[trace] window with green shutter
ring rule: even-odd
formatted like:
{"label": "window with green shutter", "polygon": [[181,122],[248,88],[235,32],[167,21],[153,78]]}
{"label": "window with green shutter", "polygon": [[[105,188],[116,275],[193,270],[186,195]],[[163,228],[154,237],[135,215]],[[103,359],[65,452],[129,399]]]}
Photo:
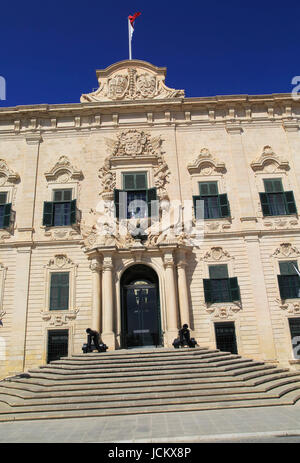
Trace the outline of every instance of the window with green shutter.
{"label": "window with green shutter", "polygon": [[11,208],[12,204],[11,203],[7,203],[7,192],[1,192],[0,195],[0,228],[8,228],[10,227],[11,219]]}
{"label": "window with green shutter", "polygon": [[[217,182],[199,182],[199,195],[193,197],[195,216],[198,220],[202,218],[207,219],[221,218],[230,216],[230,211],[228,199],[226,194],[218,194],[218,186]],[[202,206],[204,209],[204,217],[202,217]],[[203,203],[201,206],[201,200]]]}
{"label": "window with green shutter", "polygon": [[209,265],[209,274],[210,278],[203,280],[205,299],[206,302],[231,302],[240,300],[240,294],[237,277],[229,278],[228,275],[228,269],[226,264],[222,264],[218,265]]}
{"label": "window with green shutter", "polygon": [[77,212],[76,203],[76,199],[72,199],[72,189],[63,189],[59,190],[53,190],[53,202],[44,202],[43,221],[43,225],[48,227],[57,226],[67,226],[72,225],[77,222],[76,217]]}
{"label": "window with green shutter", "polygon": [[293,191],[284,191],[282,183],[282,179],[278,178],[273,179],[264,179],[265,193],[259,193],[261,202],[262,210],[264,216],[269,216],[286,215],[293,214],[297,213],[297,210],[294,197]]}
{"label": "window with green shutter", "polygon": [[297,272],[298,268],[297,261],[283,261],[279,263],[280,273],[281,274],[277,276],[281,299],[298,298],[300,297],[300,278]]}
{"label": "window with green shutter", "polygon": [[147,183],[147,172],[134,172],[126,173],[128,172],[122,174],[122,180],[123,190],[115,189],[114,192],[115,212],[117,219],[142,218],[150,217],[158,219],[159,207],[157,196],[157,188],[148,188]]}
{"label": "window with green shutter", "polygon": [[69,306],[69,272],[55,272],[51,273],[50,286],[50,305],[49,310],[68,310]]}

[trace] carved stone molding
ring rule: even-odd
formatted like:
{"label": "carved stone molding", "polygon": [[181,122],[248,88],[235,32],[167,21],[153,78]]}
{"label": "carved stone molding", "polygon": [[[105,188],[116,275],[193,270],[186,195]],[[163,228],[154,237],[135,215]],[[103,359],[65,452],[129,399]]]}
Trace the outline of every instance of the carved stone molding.
{"label": "carved stone molding", "polygon": [[20,178],[19,174],[10,169],[4,159],[0,159],[0,186],[3,186],[8,183],[17,183],[20,179]]}
{"label": "carved stone molding", "polygon": [[[54,240],[72,240],[77,235],[79,239],[79,231],[75,225],[74,224],[72,228],[60,228],[62,227],[56,228],[54,227],[45,232],[45,236],[51,239],[51,241]],[[43,228],[44,230],[44,227],[40,227]]]}
{"label": "carved stone molding", "polygon": [[290,302],[283,301],[280,299],[276,299],[276,301],[281,309],[289,315],[300,315],[300,300],[296,301],[288,301]]}
{"label": "carved stone molding", "polygon": [[208,261],[220,262],[225,260],[226,261],[233,259],[229,253],[221,247],[213,247],[203,255],[203,260]]}
{"label": "carved stone molding", "polygon": [[157,189],[159,196],[163,197],[167,196],[166,186],[169,181],[170,172],[167,164],[164,159],[161,146],[163,141],[160,136],[153,137],[142,130],[128,129],[119,133],[116,140],[110,139],[106,139],[109,156],[105,159],[104,164],[100,169],[98,175],[101,181],[102,188],[100,192],[102,196],[112,195],[114,189],[116,185],[116,174],[112,168],[124,167],[138,160],[139,164],[145,162],[153,168],[154,180],[154,185]]}
{"label": "carved stone molding", "polygon": [[291,257],[295,257],[295,258],[299,257],[300,253],[298,249],[290,243],[281,243],[280,245],[274,252],[271,256],[271,257],[284,258]]}
{"label": "carved stone molding", "polygon": [[237,314],[242,308],[241,303],[237,302],[229,305],[220,305],[222,306],[215,304],[207,305],[205,308],[206,312],[213,315],[213,318],[219,319],[223,319],[234,318],[235,314]]}
{"label": "carved stone molding", "polygon": [[285,172],[290,169],[289,162],[279,157],[273,150],[269,145],[264,146],[262,154],[254,161],[250,165],[254,172],[272,173],[279,172]]}
{"label": "carved stone molding", "polygon": [[59,326],[68,325],[70,321],[71,321],[75,320],[79,311],[79,309],[74,309],[76,310],[60,311],[42,311],[41,314],[42,320],[46,322],[51,326]]}
{"label": "carved stone molding", "polygon": [[49,264],[48,262],[47,268],[52,269],[50,270],[61,269],[63,268],[65,270],[79,266],[78,265],[73,263],[71,259],[69,258],[64,254],[56,254],[54,258],[50,259]]}
{"label": "carved stone molding", "polygon": [[184,97],[184,91],[168,88],[165,84],[166,69],[157,67],[144,61],[136,60],[126,60],[114,64],[103,70],[96,71],[99,83],[99,87],[96,91],[89,94],[83,94],[80,99],[81,102],[109,101],[152,99],[166,99]]}
{"label": "carved stone molding", "polygon": [[195,174],[208,176],[217,173],[222,174],[226,173],[226,168],[225,163],[219,162],[215,159],[207,148],[200,149],[200,153],[195,160],[187,165],[188,170],[191,175]]}
{"label": "carved stone molding", "polygon": [[57,162],[50,171],[45,173],[45,176],[48,182],[68,183],[71,180],[82,180],[83,176],[82,172],[72,165],[66,155],[62,155]]}

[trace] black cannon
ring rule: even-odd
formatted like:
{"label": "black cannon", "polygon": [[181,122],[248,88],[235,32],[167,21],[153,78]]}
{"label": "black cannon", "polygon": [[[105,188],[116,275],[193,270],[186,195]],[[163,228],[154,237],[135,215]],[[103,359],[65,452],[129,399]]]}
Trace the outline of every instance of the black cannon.
{"label": "black cannon", "polygon": [[190,337],[190,331],[187,324],[184,324],[182,328],[182,329],[179,330],[179,337],[174,340],[173,343],[174,348],[177,348],[187,346],[194,349],[197,344],[197,343],[195,339]]}
{"label": "black cannon", "polygon": [[88,335],[87,339],[87,343],[83,344],[82,349],[83,353],[93,352],[93,350],[97,350],[99,352],[105,352],[108,348],[108,346],[101,342],[100,339],[99,333],[88,328],[86,332]]}

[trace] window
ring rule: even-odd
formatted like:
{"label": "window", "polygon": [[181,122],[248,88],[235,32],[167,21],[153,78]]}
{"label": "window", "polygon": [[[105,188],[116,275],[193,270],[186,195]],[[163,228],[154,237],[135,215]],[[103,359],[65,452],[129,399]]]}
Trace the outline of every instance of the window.
{"label": "window", "polygon": [[8,196],[7,192],[1,192],[0,195],[0,228],[9,228],[10,224],[11,216],[11,203],[7,203],[7,196]]}
{"label": "window", "polygon": [[65,330],[59,329],[61,330],[48,330],[48,340],[47,359],[47,363],[51,363],[49,362],[60,359],[62,357],[68,356],[68,348],[69,334],[69,330]]}
{"label": "window", "polygon": [[281,299],[298,298],[300,297],[300,278],[297,272],[298,268],[297,261],[284,261],[279,263],[280,271],[280,275],[277,276],[278,280],[279,287]]}
{"label": "window", "polygon": [[69,272],[51,272],[50,291],[50,305],[49,310],[69,310]]}
{"label": "window", "polygon": [[122,178],[123,190],[114,189],[114,194],[116,217],[119,218],[142,218],[158,216],[158,210],[156,188],[152,188],[148,189],[147,184],[147,174],[144,172],[134,172],[132,173],[124,173]]}
{"label": "window", "polygon": [[240,300],[240,293],[237,279],[236,277],[230,278],[228,276],[228,272],[227,265],[209,265],[209,279],[203,279],[205,299],[206,302],[214,303],[217,302],[231,302]]}
{"label": "window", "polygon": [[200,201],[202,200],[204,203],[204,219],[210,219],[226,217],[230,217],[230,210],[228,201],[227,194],[218,194],[218,186],[217,182],[199,182],[199,196],[193,196],[194,207],[195,213],[196,218],[200,218]]}
{"label": "window", "polygon": [[282,180],[281,178],[277,178],[273,179],[264,179],[264,183],[265,193],[259,193],[261,202],[262,210],[264,216],[269,216],[284,215],[293,214],[297,213],[297,210],[294,198],[294,195],[292,191],[285,192],[283,189]]}
{"label": "window", "polygon": [[76,223],[76,199],[72,200],[72,189],[65,189],[61,190],[53,190],[53,202],[44,202],[43,225],[48,226],[68,226]]}

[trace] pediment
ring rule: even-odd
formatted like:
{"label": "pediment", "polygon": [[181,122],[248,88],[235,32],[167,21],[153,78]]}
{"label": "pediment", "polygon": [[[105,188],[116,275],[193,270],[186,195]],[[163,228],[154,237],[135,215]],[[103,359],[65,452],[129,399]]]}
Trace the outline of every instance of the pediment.
{"label": "pediment", "polygon": [[72,165],[67,156],[62,155],[50,171],[46,172],[45,175],[47,181],[59,181],[66,184],[69,180],[80,180],[83,176],[82,172]]}
{"label": "pediment", "polygon": [[213,173],[218,173],[223,174],[226,172],[226,168],[225,163],[217,161],[210,152],[207,148],[201,149],[199,154],[194,161],[189,163],[186,167],[191,175],[195,174],[200,175],[209,175]]}
{"label": "pediment", "polygon": [[253,171],[262,171],[272,173],[276,171],[281,171],[285,172],[285,171],[289,170],[290,166],[288,161],[283,159],[276,154],[273,150],[271,146],[268,145],[264,146],[262,154],[254,161],[251,164]]}
{"label": "pediment", "polygon": [[184,97],[184,90],[177,90],[169,88],[165,85],[166,69],[157,67],[147,62],[138,60],[124,60],[110,66],[103,70],[96,70],[99,86],[96,91],[89,94],[82,94],[80,102],[99,102],[130,100],[155,99],[167,99],[180,97]]}

